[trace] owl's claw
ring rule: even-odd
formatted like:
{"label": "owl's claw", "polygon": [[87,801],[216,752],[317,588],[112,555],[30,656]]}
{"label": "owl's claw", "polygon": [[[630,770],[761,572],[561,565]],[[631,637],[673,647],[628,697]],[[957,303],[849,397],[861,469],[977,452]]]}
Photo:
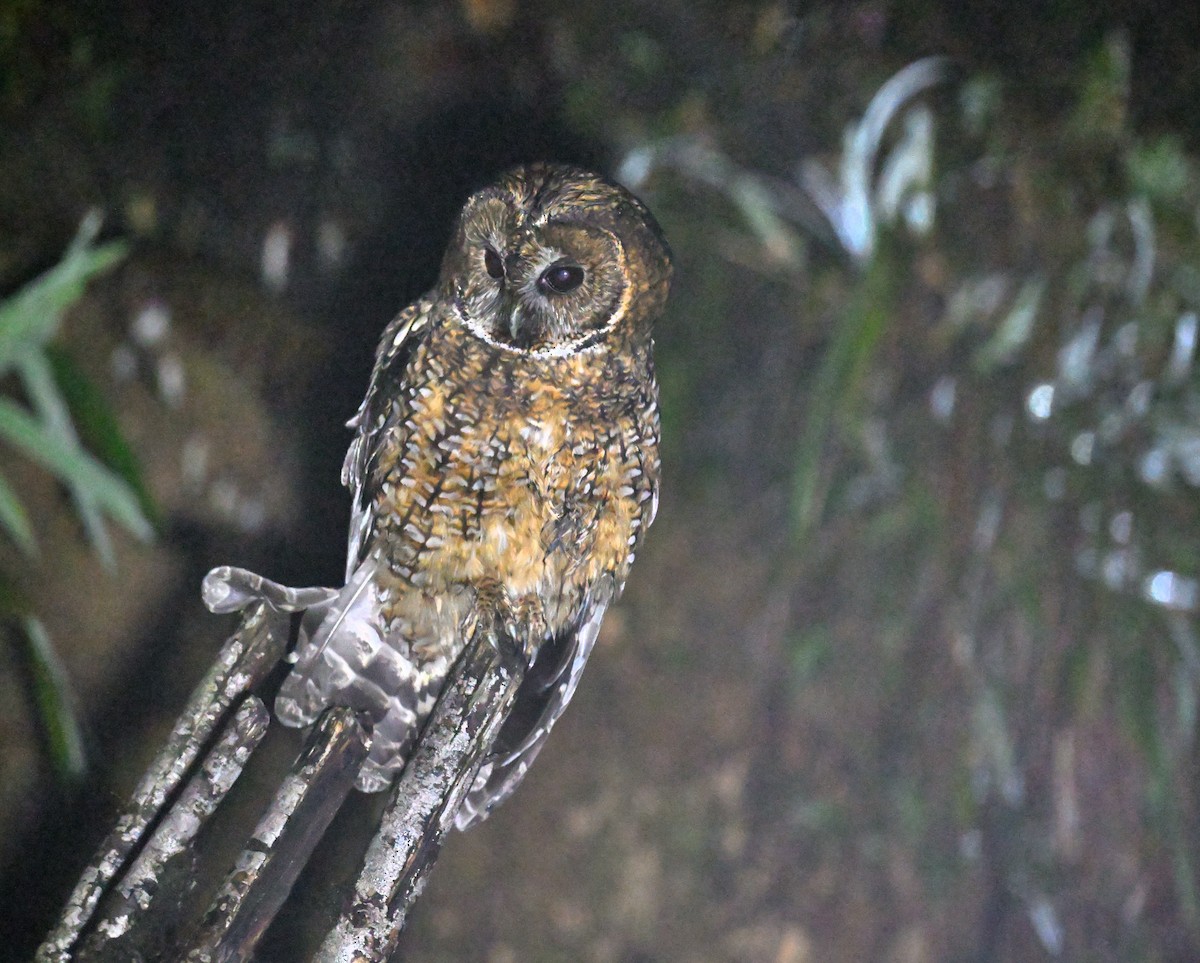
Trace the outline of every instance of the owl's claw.
{"label": "owl's claw", "polygon": [[230,566],[220,566],[211,570],[203,579],[201,592],[204,603],[212,613],[225,614],[240,611],[256,601],[263,601],[279,612],[298,612],[326,603],[338,594],[338,589],[319,587],[294,588],[280,584],[248,570]]}

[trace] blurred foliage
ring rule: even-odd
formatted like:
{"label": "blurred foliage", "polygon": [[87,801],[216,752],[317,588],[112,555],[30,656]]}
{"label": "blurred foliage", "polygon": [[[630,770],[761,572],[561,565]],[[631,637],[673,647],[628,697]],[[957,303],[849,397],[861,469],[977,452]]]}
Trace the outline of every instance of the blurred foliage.
{"label": "blurred foliage", "polygon": [[25,659],[37,717],[43,728],[47,753],[60,780],[69,783],[79,781],[86,773],[87,763],[73,690],[66,672],[41,621],[34,616],[24,616],[19,623],[19,632],[25,643]]}
{"label": "blurred foliage", "polygon": [[[958,571],[958,624],[949,626],[968,688],[974,823],[995,803],[1008,810],[998,852],[1005,886],[1023,905],[1046,953],[1062,953],[1069,900],[1061,885],[1079,858],[1055,833],[1056,805],[1072,776],[1048,774],[1049,799],[1032,793],[1038,750],[1026,708],[1044,687],[1075,695],[1051,708],[1056,727],[1086,727],[1105,703],[1114,705],[1147,768],[1144,805],[1172,866],[1175,901],[1193,940],[1200,938],[1195,841],[1186,830],[1197,801],[1188,787],[1196,732],[1200,555],[1196,489],[1200,484],[1200,396],[1195,369],[1197,296],[1192,265],[1200,262],[1199,185],[1193,164],[1172,137],[1141,139],[1128,127],[1128,48],[1114,35],[1085,64],[1067,130],[1085,167],[1033,166],[1019,155],[1015,132],[1000,116],[973,168],[939,169],[939,231],[922,244],[895,244],[876,253],[834,329],[810,396],[809,421],[825,440],[801,442],[799,510],[809,510],[814,464],[843,484],[829,494],[830,523],[861,511],[862,466],[880,462],[862,447],[873,426],[885,435],[896,496],[908,500],[921,491],[959,491],[936,509],[941,521],[906,546],[912,559],[935,559]],[[947,308],[925,332],[899,328],[874,349],[879,334],[863,315],[902,325],[919,280],[934,267]],[[1033,262],[979,272],[1015,239],[991,232],[967,208],[992,203],[995,225],[1012,216],[1041,246]],[[922,420],[904,391],[872,395],[867,386],[888,383],[887,365],[916,371],[934,361],[925,377],[929,415]],[[962,189],[977,174],[1003,170],[987,156],[999,146],[1014,192],[998,202]],[[953,438],[965,432],[975,446],[974,491],[946,481],[965,467]],[[829,374],[846,366],[847,342],[863,345],[854,362],[868,369],[853,379]],[[966,546],[954,529],[965,506],[976,518]],[[920,437],[941,430],[945,452]],[[881,606],[882,625],[895,618]],[[880,276],[909,282],[881,284]]]}
{"label": "blurred foliage", "polygon": [[[103,405],[100,395],[61,354],[47,351],[48,342],[57,334],[63,313],[81,297],[89,280],[111,268],[125,256],[125,246],[117,241],[96,248],[91,245],[99,222],[89,220],[59,263],[0,304],[0,376],[15,371],[29,401],[30,409],[9,398],[0,398],[0,438],[49,471],[68,489],[86,534],[102,561],[110,567],[114,562],[113,548],[104,521],[106,515],[138,538],[149,539],[152,530],[144,509],[148,502],[131,454],[118,433],[114,416]],[[0,526],[27,555],[36,553],[36,543],[29,518],[9,483],[0,478]],[[71,399],[83,415],[90,435],[104,454],[115,461],[124,478],[87,452],[80,442],[72,415]]]}
{"label": "blurred foliage", "polygon": [[[1200,806],[1192,783],[1200,691],[1200,383],[1197,370],[1200,287],[1200,168],[1175,135],[1141,134],[1131,124],[1129,43],[1117,31],[1082,59],[1058,112],[1033,121],[1016,110],[1005,81],[983,73],[952,84],[920,60],[882,84],[859,120],[847,125],[840,156],[826,166],[807,159],[786,179],[721,151],[712,130],[649,141],[630,150],[621,171],[635,183],[655,175],[669,199],[676,179],[729,201],[743,238],[736,260],[764,272],[787,265],[800,276],[793,299],[810,374],[803,377],[788,501],[795,561],[775,566],[806,605],[790,647],[794,683],[812,700],[815,682],[837,687],[838,657],[871,665],[856,683],[897,714],[861,748],[864,766],[882,765],[891,840],[906,839],[922,856],[930,887],[941,889],[979,863],[996,885],[992,906],[1011,902],[1049,956],[1096,943],[1079,916],[1080,886],[1092,907],[1119,904],[1130,873],[1169,878],[1174,917],[1192,944],[1200,942],[1195,826]],[[1144,836],[1095,837],[1129,787],[1111,787],[1112,800],[1081,789],[1080,758],[1107,719],[1115,719],[1139,762],[1112,778],[1137,784]],[[1153,959],[1170,941],[1139,908],[1108,942],[1105,959]],[[770,406],[797,393],[778,383],[745,402],[769,448]],[[725,322],[726,344],[739,345],[754,317],[750,299]],[[708,410],[703,376],[671,403],[684,411]],[[846,256],[838,265],[800,252],[833,236]],[[920,747],[947,722],[942,773]],[[743,447],[743,465],[726,469],[726,482],[742,493],[755,453]],[[950,826],[957,827],[960,848],[944,845]],[[828,224],[813,229],[813,205]]]}
{"label": "blurred foliage", "polygon": [[[872,427],[885,434],[896,498],[916,498],[921,491],[946,491],[940,522],[907,546],[911,559],[937,559],[958,572],[958,624],[949,626],[968,688],[974,823],[996,802],[1009,811],[999,851],[1005,886],[1020,900],[1046,952],[1058,954],[1064,946],[1065,870],[1080,859],[1054,834],[1060,774],[1048,774],[1049,801],[1031,793],[1037,749],[1027,707],[1044,687],[1074,695],[1050,708],[1057,728],[1087,726],[1106,703],[1114,706],[1145,761],[1147,817],[1172,865],[1175,901],[1193,940],[1200,938],[1195,841],[1186,830],[1197,803],[1189,786],[1196,731],[1200,557],[1196,489],[1200,484],[1200,395],[1195,368],[1197,291],[1192,280],[1200,255],[1196,167],[1172,137],[1139,138],[1128,126],[1128,48],[1120,35],[1109,38],[1084,66],[1067,129],[1083,167],[1041,165],[1020,155],[1016,131],[998,114],[984,150],[965,167],[939,169],[939,231],[921,244],[895,244],[876,253],[833,331],[810,396],[809,421],[825,440],[801,442],[799,510],[810,509],[814,464],[842,483],[829,494],[829,524],[861,512],[862,466],[880,462],[862,447]],[[935,269],[946,308],[924,332],[901,327],[922,276]],[[980,273],[1016,241],[969,212],[984,202],[995,225],[1016,223],[1040,245],[1036,257]],[[904,391],[871,392],[867,386],[888,383],[887,366],[916,371],[933,361],[935,370],[925,373],[927,418]],[[1013,193],[996,200],[963,188],[1004,169]],[[869,371],[852,379],[829,374],[846,366],[847,342],[860,344]],[[896,326],[881,351],[871,348],[879,334],[862,320],[864,310]],[[964,508],[976,517],[966,545],[954,529]],[[964,466],[954,437],[965,433],[977,448]],[[973,491],[947,481],[966,467]],[[941,453],[921,436],[943,431]],[[907,284],[880,284],[880,276],[909,279]],[[878,613],[883,625],[895,618],[884,605]]]}
{"label": "blurred foliage", "polygon": [[[108,568],[115,564],[114,551],[106,518],[143,541],[151,536],[154,511],[133,455],[121,435],[113,411],[64,350],[51,344],[59,330],[63,316],[82,296],[89,281],[115,267],[126,255],[126,246],[118,241],[94,246],[100,218],[89,216],[60,262],[0,303],[0,377],[15,375],[28,405],[6,394],[0,397],[0,440],[51,474],[68,492],[75,511],[96,554]],[[5,589],[0,595],[0,617],[19,642],[31,692],[54,768],[66,780],[76,780],[84,771],[82,745],[69,684],[42,623],[26,608],[12,575],[0,573]],[[36,526],[13,485],[0,475],[0,528],[27,559],[39,554]]]}

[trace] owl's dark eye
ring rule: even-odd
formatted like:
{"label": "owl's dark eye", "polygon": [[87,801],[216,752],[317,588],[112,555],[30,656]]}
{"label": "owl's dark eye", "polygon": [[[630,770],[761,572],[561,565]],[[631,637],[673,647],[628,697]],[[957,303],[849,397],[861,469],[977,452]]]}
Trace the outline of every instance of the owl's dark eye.
{"label": "owl's dark eye", "polygon": [[484,257],[484,266],[489,276],[494,279],[499,280],[503,278],[505,274],[502,260],[497,252],[487,247]]}
{"label": "owl's dark eye", "polygon": [[582,284],[585,274],[584,270],[581,266],[573,264],[556,264],[546,269],[538,279],[538,284],[543,290],[559,294],[565,294],[575,290]]}

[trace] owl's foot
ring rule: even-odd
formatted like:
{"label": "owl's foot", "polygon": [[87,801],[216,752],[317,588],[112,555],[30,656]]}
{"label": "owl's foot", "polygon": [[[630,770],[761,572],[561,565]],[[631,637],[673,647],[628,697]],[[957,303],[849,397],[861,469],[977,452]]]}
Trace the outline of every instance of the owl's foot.
{"label": "owl's foot", "polygon": [[298,612],[326,603],[336,596],[340,590],[321,587],[292,588],[278,583],[245,569],[229,566],[221,566],[211,570],[202,581],[202,598],[207,608],[213,613],[224,614],[240,611],[256,601],[263,601],[280,612]]}

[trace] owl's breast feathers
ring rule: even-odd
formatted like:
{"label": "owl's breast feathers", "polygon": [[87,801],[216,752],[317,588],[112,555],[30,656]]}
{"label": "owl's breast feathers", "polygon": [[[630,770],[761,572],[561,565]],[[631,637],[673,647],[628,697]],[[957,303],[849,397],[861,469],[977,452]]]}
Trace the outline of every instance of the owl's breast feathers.
{"label": "owl's breast feathers", "polygon": [[528,653],[578,619],[590,594],[603,593],[605,603],[621,588],[652,513],[659,472],[657,406],[648,344],[640,351],[624,344],[619,352],[605,346],[566,356],[540,356],[511,352],[473,337],[459,326],[433,324],[411,355],[401,359],[405,372],[381,372],[399,389],[386,427],[375,440],[367,486],[374,532],[363,554],[378,548],[392,578],[433,597],[458,592],[465,586],[494,585]]}
{"label": "owl's breast feathers", "polygon": [[325,612],[314,612],[297,648],[297,665],[279,689],[275,712],[287,725],[309,725],[328,704],[343,704],[368,714],[374,722],[372,747],[355,784],[366,792],[385,788],[400,769],[478,615],[499,616],[534,667],[519,692],[515,709],[456,821],[461,828],[480,819],[518,784],[553,724],[571,698],[607,607],[619,593],[656,507],[659,472],[657,399],[649,343],[601,344],[573,355],[539,356],[488,344],[446,320],[437,301],[428,297],[406,309],[385,331],[343,471],[354,496],[346,586]]}

